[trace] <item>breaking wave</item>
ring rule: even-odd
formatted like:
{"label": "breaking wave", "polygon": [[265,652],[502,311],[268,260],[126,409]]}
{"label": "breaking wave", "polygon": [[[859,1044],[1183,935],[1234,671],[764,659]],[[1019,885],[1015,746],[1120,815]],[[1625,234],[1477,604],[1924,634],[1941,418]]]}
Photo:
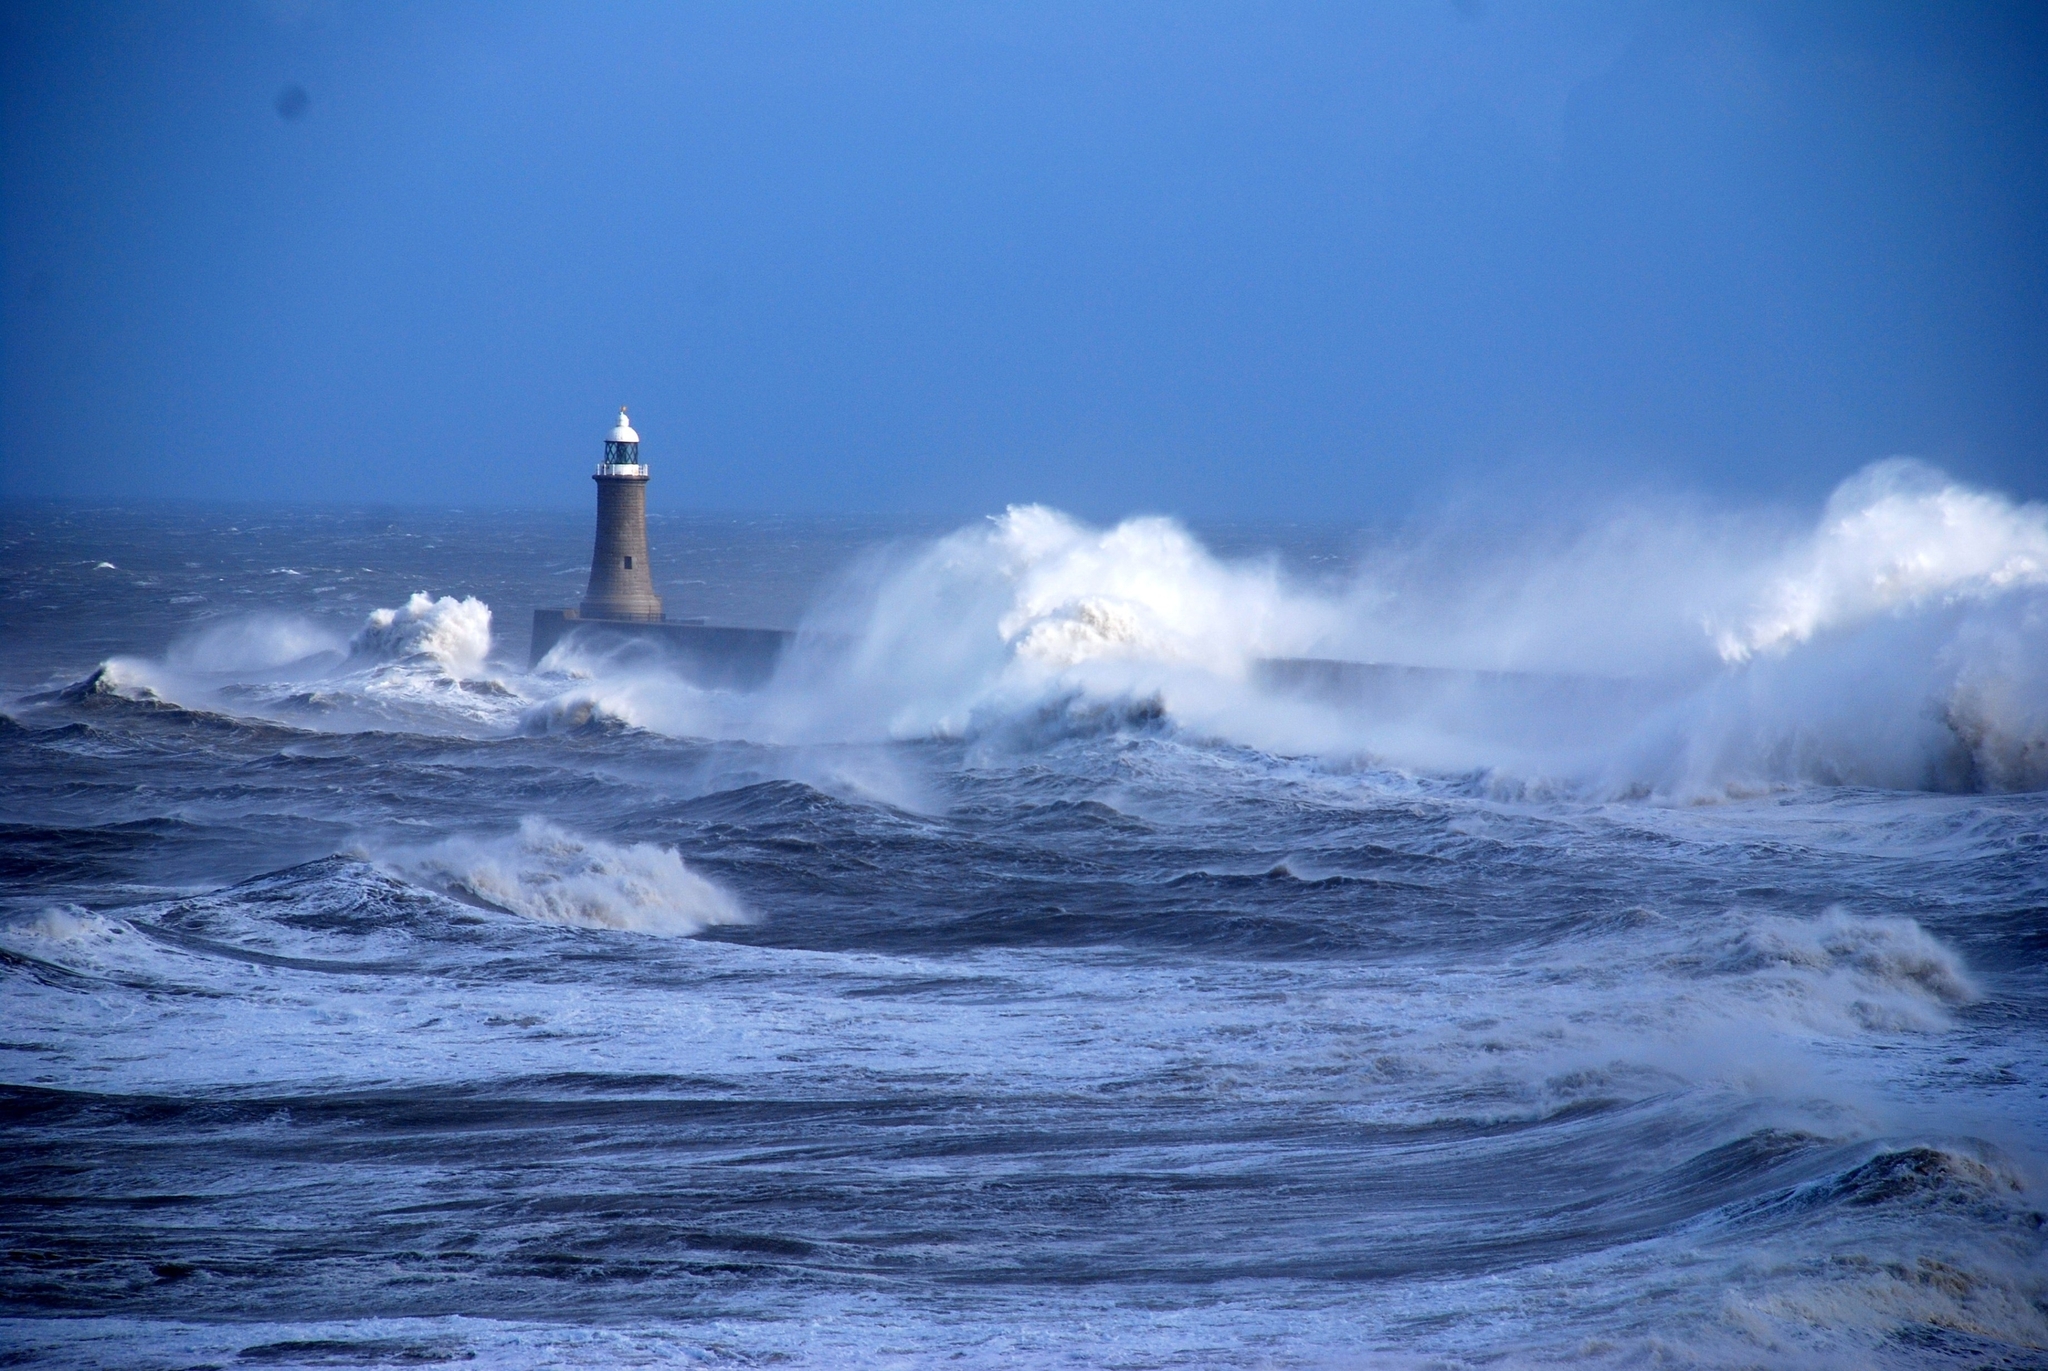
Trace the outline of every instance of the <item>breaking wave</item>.
{"label": "breaking wave", "polygon": [[501,732],[531,703],[489,672],[492,611],[481,600],[415,593],[404,606],[373,610],[351,636],[327,622],[301,615],[259,614],[219,619],[173,642],[161,658],[110,657],[87,677],[63,689],[28,698],[29,704],[89,706],[120,702],[130,706],[166,707],[329,730],[366,727]]}
{"label": "breaking wave", "polygon": [[750,693],[689,683],[651,652],[585,653],[561,644],[534,675],[491,674],[492,608],[475,598],[415,593],[404,605],[374,610],[348,638],[315,619],[259,616],[211,624],[155,661],[112,658],[85,690],[327,728],[373,726],[539,733],[623,731],[820,746],[937,738],[973,740],[989,754],[1031,752],[1074,734],[1130,729],[1475,780],[1497,791],[1700,801],[1808,784],[1958,791],[2019,791],[2048,787],[2048,508],[1965,486],[1918,462],[1878,462],[1843,483],[1807,528],[1760,516],[1638,509],[1583,519],[1576,533],[1418,535],[1363,552],[1349,577],[1311,583],[1275,558],[1221,558],[1174,520],[1147,516],[1097,528],[1044,506],[1022,506],[934,541],[879,550],[820,597],[767,688]]}
{"label": "breaking wave", "polygon": [[735,898],[709,880],[688,869],[674,849],[647,843],[617,845],[576,835],[543,820],[528,817],[514,835],[498,838],[452,838],[427,848],[384,854],[382,864],[406,879],[434,886],[462,899],[550,924],[688,937],[711,926],[748,922],[748,915]]}
{"label": "breaking wave", "polygon": [[1838,908],[1812,920],[1762,916],[1737,929],[1711,951],[1706,964],[1715,974],[1743,978],[1757,997],[1783,1000],[1794,1017],[1830,1028],[1918,1031],[1947,1027],[1949,1011],[1977,1001],[1980,992],[1959,956],[1911,919],[1855,915]]}
{"label": "breaking wave", "polygon": [[1808,642],[1821,632],[1932,604],[1990,600],[2011,591],[2048,586],[2048,510],[1953,484],[1938,469],[1910,459],[1892,459],[1867,468],[1835,490],[1814,533],[1787,552],[1744,624],[1714,634],[1721,658],[1734,663]]}
{"label": "breaking wave", "polygon": [[1035,505],[870,563],[819,606],[773,687],[757,702],[725,711],[624,678],[580,686],[583,699],[646,727],[795,741],[984,736],[1077,698],[1165,714],[1186,732],[1289,754],[1361,754],[1399,767],[1591,786],[1602,793],[1701,798],[1806,782],[1958,790],[2048,787],[2048,509],[1961,486],[1920,462],[1886,461],[1842,484],[1812,529],[1788,535],[1751,524],[1621,519],[1559,547],[1377,556],[1347,585],[1303,585],[1272,560],[1221,560],[1170,519],[1138,518],[1101,530]]}
{"label": "breaking wave", "polygon": [[491,612],[488,606],[472,596],[459,599],[447,595],[436,599],[423,592],[415,592],[404,607],[375,609],[349,643],[350,656],[403,659],[424,654],[458,677],[478,674],[491,648]]}
{"label": "breaking wave", "polygon": [[121,936],[129,931],[127,924],[92,912],[76,905],[58,905],[45,908],[28,917],[17,919],[6,925],[8,931],[17,935],[57,944],[87,944],[107,941]]}

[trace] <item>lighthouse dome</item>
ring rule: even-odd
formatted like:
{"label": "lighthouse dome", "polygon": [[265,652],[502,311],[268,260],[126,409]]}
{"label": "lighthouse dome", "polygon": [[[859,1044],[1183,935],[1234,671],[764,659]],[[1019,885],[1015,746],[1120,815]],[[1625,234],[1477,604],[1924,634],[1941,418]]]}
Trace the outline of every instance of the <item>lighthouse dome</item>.
{"label": "lighthouse dome", "polygon": [[629,423],[626,408],[622,407],[619,412],[617,424],[606,436],[606,441],[612,443],[638,443],[639,436]]}

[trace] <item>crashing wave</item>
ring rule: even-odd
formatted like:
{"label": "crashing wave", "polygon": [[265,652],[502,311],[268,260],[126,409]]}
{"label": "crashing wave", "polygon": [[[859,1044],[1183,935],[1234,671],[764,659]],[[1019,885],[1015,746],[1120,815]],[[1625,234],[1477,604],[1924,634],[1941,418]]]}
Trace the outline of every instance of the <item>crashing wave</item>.
{"label": "crashing wave", "polygon": [[1855,915],[1836,908],[1813,920],[1765,917],[1748,922],[1715,949],[1704,967],[1713,974],[1740,976],[1760,990],[1781,989],[1793,1014],[1860,1029],[1915,1031],[1946,1027],[1950,1011],[1975,1002],[1981,994],[1960,957],[1915,921],[1905,918]]}
{"label": "crashing wave", "polygon": [[125,922],[100,915],[75,904],[64,904],[45,908],[28,917],[15,920],[4,926],[9,933],[53,943],[82,944],[105,942],[133,931]]}
{"label": "crashing wave", "polygon": [[[1096,530],[1041,506],[1022,506],[873,571],[814,617],[819,636],[734,730],[786,740],[987,736],[1012,719],[1019,734],[1075,701],[1157,700],[1160,714],[1197,733],[1282,753],[1369,755],[1418,770],[1589,785],[1602,793],[1696,799],[1809,783],[2006,791],[2048,786],[2048,509],[1960,486],[1918,462],[1880,462],[1841,485],[1814,528],[1796,536],[1645,520],[1547,553],[1493,549],[1493,561],[1374,562],[1346,589],[1292,584],[1272,562],[1220,560],[1172,521],[1147,517]],[[1316,693],[1271,668],[1275,663],[1381,673],[1358,690]],[[1408,657],[1403,667],[1361,666],[1387,651]],[[1693,575],[1673,573],[1674,548],[1693,561]]]}
{"label": "crashing wave", "polygon": [[175,707],[160,694],[155,684],[140,664],[126,658],[109,658],[86,677],[64,687],[27,696],[24,702],[34,704],[58,704],[89,707],[104,704],[138,705],[153,708],[171,708]]}
{"label": "crashing wave", "polygon": [[585,692],[571,692],[529,708],[521,715],[520,732],[530,737],[557,734],[600,735],[626,733],[636,728],[633,722],[620,714],[610,702]]}
{"label": "crashing wave", "polygon": [[2048,586],[2048,506],[2015,504],[1996,494],[1972,490],[1949,481],[1940,470],[1912,459],[1893,459],[1872,465],[1839,486],[1828,502],[1816,531],[1788,553],[1747,622],[1716,632],[1716,646],[1724,661],[1739,662],[1808,642],[1823,631],[1930,604],[1990,600],[2012,591]]}
{"label": "crashing wave", "polygon": [[423,592],[415,592],[404,607],[375,609],[349,643],[350,657],[400,660],[421,656],[429,657],[455,676],[470,676],[480,671],[491,647],[491,611],[486,604],[472,596],[458,600],[450,595],[436,599]]}
{"label": "crashing wave", "polygon": [[736,899],[719,886],[687,868],[674,849],[647,843],[617,845],[576,835],[543,820],[528,817],[515,835],[493,839],[453,838],[427,848],[385,854],[382,862],[403,877],[437,887],[461,899],[548,923],[687,937],[712,926],[748,922],[748,915]]}
{"label": "crashing wave", "polygon": [[1018,506],[981,525],[876,559],[816,609],[768,688],[752,696],[693,688],[645,653],[548,660],[549,670],[509,684],[486,677],[493,613],[477,598],[413,594],[403,606],[374,610],[347,641],[314,620],[256,616],[213,623],[154,663],[112,660],[60,701],[171,702],[321,724],[548,733],[646,729],[672,735],[829,744],[932,738],[1010,740],[1020,751],[1100,729],[1169,731],[1290,755],[1369,757],[1391,768],[1484,779],[1496,788],[1692,801],[1808,784],[1999,792],[2048,787],[2048,508],[1965,487],[1922,464],[1893,460],[1846,480],[1811,527],[1792,531],[1754,521],[1626,514],[1549,547],[1472,537],[1450,548],[1373,556],[1347,585],[1302,585],[1270,559],[1223,559],[1170,519],[1138,518],[1100,529],[1041,506]]}

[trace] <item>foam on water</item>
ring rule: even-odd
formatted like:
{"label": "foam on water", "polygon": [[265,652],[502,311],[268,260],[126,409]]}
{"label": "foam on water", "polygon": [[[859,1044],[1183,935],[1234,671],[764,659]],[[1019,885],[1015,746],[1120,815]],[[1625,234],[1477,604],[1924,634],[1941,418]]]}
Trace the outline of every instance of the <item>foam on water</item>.
{"label": "foam on water", "polygon": [[222,617],[174,640],[161,658],[117,657],[106,660],[91,678],[69,688],[142,703],[173,704],[200,711],[257,718],[299,727],[344,731],[379,725],[426,731],[502,731],[514,724],[531,703],[489,665],[491,610],[475,597],[433,597],[419,591],[403,607],[374,609],[351,637],[309,616],[264,612]]}
{"label": "foam on water", "polygon": [[1786,550],[1745,623],[1715,631],[1716,647],[1725,661],[1737,662],[1811,641],[1817,634],[1927,605],[1995,599],[2012,591],[2048,587],[2048,507],[2018,506],[1995,494],[1972,490],[1950,482],[1938,469],[1910,459],[1893,459],[1867,468],[1833,492],[1815,532]]}
{"label": "foam on water", "polygon": [[[14,1014],[70,1022],[65,1056],[94,1062],[99,1088],[175,1094],[258,1078],[269,1093],[235,1126],[216,1103],[202,1115],[210,1137],[231,1126],[237,1152],[313,1148],[329,1126],[349,1159],[372,1158],[388,1125],[406,1139],[455,1109],[479,1078],[574,1081],[597,1065],[802,1110],[785,1144],[805,1155],[859,1145],[832,1130],[830,1109],[856,1075],[899,1060],[945,1092],[927,1140],[885,1165],[980,1193],[1024,1180],[1031,1131],[949,1163],[977,1113],[1005,1100],[1144,1102],[1094,1146],[1103,1186],[1133,1166],[1160,1184],[1185,1169],[1230,1184],[1228,1153],[1311,1186],[1323,1170],[1384,1155],[1353,1198],[1361,1213],[1268,1211],[1261,1187],[1244,1191],[1245,1225],[1211,1237],[1214,1254],[1175,1253],[1185,1282],[1207,1261],[1267,1270],[1285,1287],[1277,1305],[1243,1274],[1213,1297],[1133,1318],[1127,1296],[1081,1283],[1058,1294],[984,1284],[974,1313],[831,1286],[829,1274],[776,1299],[777,1315],[643,1324],[615,1335],[651,1349],[719,1345],[800,1365],[880,1364],[877,1356],[972,1365],[1145,1364],[1183,1353],[1209,1364],[1256,1364],[1264,1348],[1306,1365],[1400,1364],[1402,1344],[1518,1364],[1909,1365],[1920,1359],[1893,1346],[1899,1327],[1954,1329],[2011,1349],[2040,1344],[2044,1275],[2029,1178],[1996,1148],[1966,1140],[1887,1142],[1914,1127],[1913,1085],[1898,1068],[1980,993],[1954,951],[1910,921],[1831,912],[1811,920],[1733,915],[1702,930],[1646,912],[1581,930],[1504,968],[1458,953],[1354,967],[1216,962],[1196,966],[1013,949],[942,958],[810,953],[710,944],[659,968],[611,971],[574,944],[522,950],[509,924],[406,915],[416,950],[348,960],[335,917],[377,887],[341,868],[264,882],[213,900],[260,917],[196,921],[177,904],[138,917],[166,931],[110,951],[110,922],[72,910],[0,930],[0,943],[97,976],[89,1020],[54,986],[28,987]],[[217,1357],[291,1342],[330,1358],[405,1344],[519,1364],[571,1357],[586,1335],[558,1319],[527,1325],[503,1319],[291,1321],[263,1334],[243,1322],[70,1326],[14,1325],[58,1362],[160,1347]],[[1551,1170],[1573,1151],[1638,1179],[1600,1202],[1615,1236],[1475,1272],[1430,1266],[1434,1245],[1458,1251],[1507,1215],[1452,1217],[1496,1148],[1532,1129],[1564,1134],[1521,1164]],[[185,928],[253,947],[265,907],[323,933],[290,961],[240,962],[163,938]],[[319,1093],[365,1082],[443,1083],[417,1122],[379,1123],[377,1096]],[[1376,1277],[1285,1279],[1307,1243],[1387,1267]],[[446,1179],[408,1176],[394,1159],[380,1165],[385,1203],[446,1205]],[[568,1114],[578,1138],[625,1159],[632,1145],[596,1099]],[[634,1169],[610,1207],[677,1185],[676,1176]],[[559,1177],[536,1198],[587,1207],[588,1171]],[[443,853],[417,867],[429,886],[480,864]],[[1452,1188],[1426,1207],[1398,1198],[1436,1173]],[[1176,1148],[1182,1117],[1225,1129]],[[1139,1253],[1095,1257],[1084,1244],[1072,1260],[1143,1267]],[[160,1149],[179,1133],[156,1104],[150,1127]],[[717,1187],[738,1185],[761,1158],[740,1155]],[[1838,1049],[1875,1041],[1889,1050],[1865,1061]]]}
{"label": "foam on water", "polygon": [[355,657],[402,659],[417,656],[429,657],[450,673],[459,677],[480,672],[491,646],[491,611],[474,597],[435,597],[416,591],[404,607],[374,609],[363,628],[350,640],[349,651]]}
{"label": "foam on water", "polygon": [[[1961,487],[1918,463],[1885,462],[1843,484],[1814,528],[1768,546],[1753,527],[1711,537],[1697,528],[1601,536],[1599,548],[1524,555],[1516,573],[1545,589],[1542,607],[1479,590],[1504,572],[1439,564],[1370,567],[1349,587],[1292,584],[1272,562],[1221,562],[1170,520],[1144,519],[1095,530],[1042,507],[1018,507],[984,526],[868,563],[815,610],[797,651],[767,693],[746,703],[711,699],[619,662],[585,662],[576,706],[664,732],[800,741],[974,736],[1067,698],[1151,703],[1194,732],[1279,752],[1362,753],[1425,771],[1487,770],[1517,781],[1560,779],[1614,794],[1645,790],[1683,800],[1799,782],[1946,789],[2033,789],[2048,778],[2048,510]],[[1447,669],[1405,682],[1401,698],[1351,703],[1280,697],[1257,678],[1262,658],[1351,657],[1371,661],[1393,646],[1406,666]],[[1434,639],[1403,625],[1419,599],[1437,610]],[[1535,676],[1471,677],[1472,666],[1538,666]],[[1673,576],[1665,562],[1676,545],[1695,558],[1700,574]],[[1539,639],[1562,619],[1573,621],[1551,644]]]}
{"label": "foam on water", "polygon": [[68,945],[75,948],[87,948],[103,945],[131,931],[122,921],[111,919],[74,905],[64,905],[42,910],[30,917],[14,921],[7,929],[11,935],[55,945]]}
{"label": "foam on water", "polygon": [[[1097,528],[1041,508],[876,553],[819,600],[779,677],[755,695],[690,685],[645,652],[560,649],[532,673],[493,662],[482,599],[382,592],[383,609],[291,613],[263,597],[28,701],[0,723],[0,1088],[8,1132],[0,1336],[52,1364],[734,1361],[805,1365],[1489,1365],[1918,1367],[2029,1363],[2048,1342],[2047,1112],[2039,910],[2048,904],[2040,767],[2045,590],[2031,566],[2042,512],[1902,467],[1847,485],[1815,524],[1643,513],[1540,543],[1409,545],[1313,584],[1271,559],[1223,559],[1166,519]],[[240,582],[205,571],[217,603],[385,556],[288,527]],[[1261,662],[1389,659],[1436,671],[1314,678]]]}
{"label": "foam on water", "polygon": [[[375,609],[337,658],[334,632],[315,622],[261,615],[211,624],[158,661],[110,661],[112,689],[317,727],[354,727],[374,717],[417,727],[542,732],[618,726],[791,745],[1043,734],[1044,720],[1154,715],[1201,736],[1284,754],[1357,756],[1430,773],[1486,772],[1498,786],[1560,785],[1594,794],[1703,799],[1797,783],[1947,790],[2028,790],[2048,786],[2048,510],[1957,485],[1918,462],[1880,462],[1842,485],[1811,530],[1769,537],[1761,525],[1653,524],[1638,513],[1560,548],[1504,549],[1482,565],[1414,555],[1370,560],[1348,584],[1303,586],[1269,560],[1218,560],[1173,521],[1148,517],[1097,530],[1044,507],[1024,507],[924,546],[899,546],[867,559],[819,601],[770,687],[745,697],[680,681],[655,654],[558,647],[532,676],[488,668],[492,611],[478,599],[415,593],[404,607]],[[1392,651],[1403,667],[1435,668],[1356,698],[1276,686],[1260,665],[1277,658],[1382,661]],[[1499,589],[1509,579],[1540,589],[1540,601]],[[1672,574],[1672,548],[1696,564],[1697,575]]]}
{"label": "foam on water", "polygon": [[384,864],[409,878],[441,887],[458,896],[545,922],[685,937],[714,925],[746,922],[745,912],[731,895],[687,868],[675,850],[644,843],[617,845],[577,836],[539,818],[523,819],[516,836],[496,839],[451,838],[424,849],[383,853]]}

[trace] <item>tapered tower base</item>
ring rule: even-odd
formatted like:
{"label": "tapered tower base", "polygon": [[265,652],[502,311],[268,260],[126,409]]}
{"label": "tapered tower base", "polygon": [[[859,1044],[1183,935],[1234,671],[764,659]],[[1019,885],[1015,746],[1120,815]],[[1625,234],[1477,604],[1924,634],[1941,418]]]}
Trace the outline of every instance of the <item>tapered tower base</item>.
{"label": "tapered tower base", "polygon": [[663,618],[662,601],[654,592],[647,544],[645,511],[646,467],[638,465],[606,465],[592,477],[598,488],[597,522],[589,584],[581,608],[582,617],[657,622]]}

